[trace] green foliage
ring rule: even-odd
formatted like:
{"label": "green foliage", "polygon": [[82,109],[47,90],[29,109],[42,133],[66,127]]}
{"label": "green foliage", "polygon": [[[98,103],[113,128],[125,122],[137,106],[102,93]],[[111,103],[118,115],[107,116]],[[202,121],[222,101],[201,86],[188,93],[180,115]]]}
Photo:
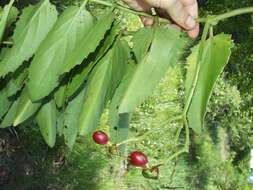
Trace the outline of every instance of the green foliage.
{"label": "green foliage", "polygon": [[2,119],[0,126],[0,128],[5,128],[11,126],[15,119],[17,108],[18,102],[17,100],[11,103],[11,107],[9,109],[9,106],[4,107],[10,110],[7,111],[9,112],[5,114],[4,119]]}
{"label": "green foliage", "polygon": [[11,104],[11,102],[8,98],[7,92],[3,90],[1,90],[0,93],[0,100],[1,104],[0,111],[0,116],[1,120],[2,118],[8,110],[8,109]]}
{"label": "green foliage", "polygon": [[[85,34],[81,40],[80,38],[81,44],[82,45],[78,46],[77,46],[73,49],[73,53],[67,57],[65,64],[63,65],[61,70],[59,74],[64,74],[62,73],[68,72],[76,66],[82,63],[83,60],[88,57],[88,55],[94,51],[99,44],[99,43],[104,37],[106,32],[112,27],[112,23],[114,20],[114,15],[113,13],[110,9],[99,18],[93,27],[91,27],[86,36]],[[92,41],[90,40],[93,39]]]}
{"label": "green foliage", "polygon": [[[63,1],[53,0],[60,15],[58,19],[55,7],[47,1],[42,1],[36,5],[23,9],[15,25],[5,24],[3,40],[13,40],[13,46],[1,45],[0,113],[1,119],[0,128],[19,125],[18,130],[25,131],[31,143],[34,133],[39,140],[43,140],[52,147],[64,141],[72,151],[65,150],[62,154],[66,160],[62,168],[54,167],[51,172],[53,178],[42,187],[27,185],[24,189],[48,188],[73,189],[165,189],[172,186],[188,189],[218,190],[241,189],[249,189],[245,179],[247,172],[247,153],[253,142],[252,135],[252,79],[251,65],[252,61],[252,51],[249,34],[252,34],[249,16],[243,19],[248,25],[242,29],[243,38],[237,28],[232,36],[237,43],[234,52],[243,54],[233,56],[224,74],[218,79],[220,73],[227,62],[232,44],[229,35],[222,34],[216,35],[200,44],[204,46],[203,51],[195,48],[188,61],[194,63],[200,63],[199,71],[193,68],[188,69],[185,90],[183,84],[185,71],[184,64],[176,64],[184,39],[179,32],[169,26],[161,26],[157,23],[154,27],[139,29],[132,37],[124,27],[133,17],[123,18],[121,12],[115,8],[107,10],[102,6],[95,6],[91,2],[71,1]],[[129,138],[137,138],[136,142],[131,142],[127,147],[120,146],[121,153],[139,149],[149,156],[150,165],[165,162],[160,168],[161,174],[159,180],[145,179],[138,168],[132,168],[122,161],[122,157],[107,155],[104,148],[91,142],[90,133],[98,128],[110,133],[110,138],[113,143],[121,142]],[[179,150],[184,147],[184,130],[180,136],[180,130],[184,125],[182,118],[185,96],[189,99],[188,121],[195,132],[202,127],[204,117],[207,110],[205,126],[202,135],[191,134],[190,153],[174,160],[169,159]],[[219,24],[215,33],[232,29],[226,20],[224,26]],[[220,3],[213,0],[217,5],[213,12],[221,12]],[[37,149],[36,144],[29,147],[28,152]],[[20,7],[28,3],[25,1],[14,5]],[[138,21],[138,27],[130,25],[132,31],[140,26]],[[233,8],[236,3],[226,2]],[[193,97],[188,95],[193,87]],[[206,5],[215,5],[209,0]],[[41,181],[51,175],[47,173]],[[15,21],[15,14],[9,23]],[[39,129],[43,137],[38,137]],[[207,103],[213,91],[210,103]],[[241,1],[246,5],[248,1]],[[78,138],[78,134],[85,135]],[[232,21],[238,24],[238,20]]]}
{"label": "green foliage", "polygon": [[4,34],[6,27],[7,25],[8,27],[8,18],[10,14],[10,12],[12,8],[12,6],[14,2],[14,0],[11,0],[9,4],[5,6],[3,10],[1,12],[0,28],[0,42],[1,42],[4,35]]}
{"label": "green foliage", "polygon": [[63,130],[63,134],[67,145],[71,148],[72,148],[74,144],[78,134],[78,123],[79,115],[81,111],[82,107],[82,103],[84,98],[85,90],[87,89],[82,89],[82,90],[78,95],[78,96],[69,102],[63,114],[64,114],[64,124],[65,126]]}
{"label": "green foliage", "polygon": [[64,11],[58,19],[53,28],[42,43],[37,51],[29,69],[29,79],[28,87],[31,98],[34,101],[39,100],[48,95],[57,85],[59,80],[61,68],[64,66],[64,60],[68,57],[74,53],[74,49],[79,46],[80,41],[82,37],[86,35],[93,26],[93,19],[89,12],[85,11],[83,6],[79,7],[70,7]]}
{"label": "green foliage", "polygon": [[[191,98],[189,108],[187,114],[189,125],[195,132],[200,133],[203,125],[204,119],[206,112],[206,107],[212,91],[214,85],[219,75],[222,71],[227,63],[229,59],[230,54],[230,50],[233,46],[229,35],[221,34],[213,37],[211,37],[206,41],[205,41],[202,47],[201,46],[202,44],[195,47],[187,63],[188,64],[186,80],[186,106],[189,98]],[[222,53],[223,57],[218,55]],[[200,51],[202,54],[198,55]],[[203,47],[203,50],[199,50]]]}
{"label": "green foliage", "polygon": [[[119,85],[115,92],[115,93],[111,101],[109,108],[109,116],[108,123],[110,127],[110,136],[111,140],[113,143],[117,143],[121,141],[126,140],[128,136],[128,126],[122,125],[124,126],[123,129],[119,122],[121,121],[120,120],[121,114],[118,114],[118,110],[123,97],[133,75],[136,68],[136,64],[134,62],[130,62],[127,67],[126,69],[126,73],[123,78],[121,83]],[[129,114],[127,113],[123,114],[122,113],[123,121],[125,121],[127,116],[128,118],[129,116]]]}
{"label": "green foliage", "polygon": [[113,48],[98,62],[96,67],[92,72],[90,77],[88,81],[87,88],[84,99],[83,107],[80,114],[78,125],[80,129],[80,135],[86,134],[90,134],[97,126],[105,105],[107,101],[111,99],[112,95],[119,84],[125,71],[125,67],[128,60],[128,56],[129,52],[128,45],[123,41],[117,41]]}
{"label": "green foliage", "polygon": [[[183,44],[181,39],[177,30],[171,27],[157,27],[159,28],[149,29],[153,36],[152,40],[151,45],[145,43],[146,39],[146,35],[143,34],[144,38],[137,40],[138,44],[134,44],[134,46],[140,46],[134,48],[136,54],[137,51],[137,60],[141,59],[131,80],[122,99],[119,109],[119,113],[125,113],[132,112],[136,106],[140,105],[152,92],[155,86],[162,78],[169,67],[176,64],[177,59],[176,59],[181,49]],[[151,48],[148,52],[146,48]],[[143,45],[145,47],[139,47]],[[139,56],[142,55],[143,57]]]}
{"label": "green foliage", "polygon": [[13,122],[13,126],[16,126],[23,122],[29,118],[33,115],[35,114],[35,113],[39,108],[41,104],[41,103],[32,102],[30,99],[27,88],[24,88],[20,96],[17,101],[18,101],[17,109],[16,111],[15,120]]}
{"label": "green foliage", "polygon": [[55,145],[56,137],[56,125],[57,119],[56,106],[54,101],[52,100],[49,102],[44,104],[41,108],[36,116],[36,121],[38,124],[40,128],[41,133],[44,138],[45,142],[51,147],[52,147]]}
{"label": "green foliage", "polygon": [[32,56],[35,52],[40,44],[44,39],[52,27],[55,22],[57,18],[57,12],[52,4],[47,0],[46,0],[34,6],[30,6],[24,9],[20,18],[16,25],[16,27],[12,38],[13,40],[13,44],[12,48],[8,49],[1,60],[0,65],[1,67],[0,74],[1,78],[10,72],[14,72],[18,67],[22,65],[24,61],[28,61]]}

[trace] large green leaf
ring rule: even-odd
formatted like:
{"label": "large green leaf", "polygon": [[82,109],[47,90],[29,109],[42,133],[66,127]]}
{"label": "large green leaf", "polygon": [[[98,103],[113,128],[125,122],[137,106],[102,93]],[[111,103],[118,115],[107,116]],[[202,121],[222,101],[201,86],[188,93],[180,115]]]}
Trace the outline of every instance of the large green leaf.
{"label": "large green leaf", "polygon": [[[231,49],[233,46],[230,35],[221,34],[216,36],[205,41],[204,48],[202,52],[202,55],[198,55],[198,48],[194,48],[192,54],[188,60],[189,70],[186,72],[192,72],[194,67],[196,67],[197,61],[199,61],[200,68],[197,80],[196,86],[193,86],[193,82],[190,87],[189,88],[190,83],[186,83],[188,89],[190,88],[194,88],[194,92],[191,98],[191,102],[187,114],[188,124],[195,132],[200,133],[204,122],[204,118],[206,113],[206,107],[209,100],[215,83],[218,77],[223,70],[229,59],[231,53]],[[187,80],[193,81],[189,73]],[[195,59],[197,55],[199,60]],[[193,73],[196,75],[196,72]]]}
{"label": "large green leaf", "polygon": [[4,34],[7,24],[10,11],[14,2],[14,0],[11,0],[8,5],[5,6],[2,13],[1,13],[0,28],[0,42],[1,42],[4,35]]}
{"label": "large green leaf", "polygon": [[87,35],[86,35],[82,37],[84,38],[80,39],[80,43],[76,46],[74,51],[67,57],[66,58],[65,62],[62,67],[61,72],[58,74],[62,74],[68,72],[76,66],[82,63],[83,60],[88,57],[89,54],[95,51],[96,48],[104,37],[106,33],[112,26],[112,24],[114,20],[114,15],[112,11],[111,10],[101,15],[101,16],[97,21],[94,26],[90,29]]}
{"label": "large green leaf", "polygon": [[43,105],[42,107],[36,116],[36,120],[40,128],[41,133],[46,143],[51,147],[52,147],[55,145],[56,137],[56,130],[57,118],[56,116],[57,112],[55,103],[52,98],[52,100],[51,101]]}
{"label": "large green leaf", "polygon": [[119,23],[115,21],[108,35],[105,36],[105,39],[101,42],[96,53],[94,60],[92,62],[90,59],[86,59],[84,63],[81,65],[77,67],[75,67],[74,71],[73,69],[74,75],[71,82],[68,86],[67,89],[66,96],[72,96],[80,87],[84,82],[85,81],[87,76],[96,64],[105,54],[112,45],[115,40],[117,35],[118,35],[119,25]]}
{"label": "large green leaf", "polygon": [[17,22],[13,37],[13,42],[14,44],[12,48],[8,50],[0,63],[1,70],[0,71],[0,76],[4,76],[10,72],[14,72],[25,60],[29,60],[35,52],[40,44],[54,24],[57,18],[57,12],[54,6],[47,0],[46,0],[34,6],[30,6],[24,9],[19,21]]}
{"label": "large green leaf", "polygon": [[[58,85],[60,78],[60,70],[64,63],[64,60],[76,53],[76,47],[80,48],[81,44],[80,43],[83,36],[87,36],[87,34],[93,26],[93,18],[89,12],[85,10],[83,6],[79,7],[71,7],[67,8],[59,18],[53,28],[42,43],[38,49],[32,62],[31,66],[29,70],[29,79],[28,86],[30,95],[33,100],[38,100],[46,96]],[[73,60],[68,60],[71,62]]]}
{"label": "large green leaf", "polygon": [[4,128],[12,126],[13,122],[15,118],[17,107],[18,101],[14,101],[9,110],[0,124],[0,128]]}
{"label": "large green leaf", "polygon": [[33,103],[30,99],[27,88],[24,88],[18,100],[18,103],[15,118],[13,125],[13,126],[17,126],[18,125],[29,118],[36,113],[36,112],[39,108],[41,104],[42,103]]}
{"label": "large green leaf", "polygon": [[[121,125],[122,123],[124,124],[127,122],[121,122],[126,120],[126,116],[124,115],[120,116],[118,112],[119,107],[122,99],[129,84],[133,76],[134,72],[136,68],[136,64],[133,62],[131,63],[129,63],[127,69],[126,73],[120,84],[116,90],[110,104],[109,110],[109,114],[108,119],[109,117],[110,135],[110,139],[113,143],[117,143],[121,141],[126,140],[128,135],[127,136],[128,132],[127,133],[128,127],[125,125]],[[120,118],[122,118],[121,120],[120,122]]]}
{"label": "large green leaf", "polygon": [[101,59],[92,72],[89,78],[88,85],[85,93],[84,102],[81,113],[79,118],[78,125],[80,129],[80,135],[92,133],[91,132],[95,129],[98,124],[99,120],[104,108],[106,101],[110,99],[113,89],[115,90],[122,78],[124,74],[127,60],[127,56],[129,55],[129,50],[127,44],[121,41],[117,41],[113,48]]}
{"label": "large green leaf", "polygon": [[180,37],[180,32],[174,28],[170,26],[160,26],[155,29],[151,46],[149,52],[143,57],[141,61],[138,65],[136,70],[128,87],[121,102],[119,109],[119,113],[127,113],[131,112],[139,105],[149,96],[151,95],[153,90],[156,86],[160,80],[165,74],[170,66],[176,65],[177,58],[181,49],[183,45],[183,41]]}
{"label": "large green leaf", "polygon": [[82,91],[73,99],[68,103],[68,105],[65,110],[64,115],[64,126],[63,132],[66,144],[71,150],[75,142],[78,132],[78,121],[79,117],[82,107],[84,98],[85,90],[86,89],[82,89]]}

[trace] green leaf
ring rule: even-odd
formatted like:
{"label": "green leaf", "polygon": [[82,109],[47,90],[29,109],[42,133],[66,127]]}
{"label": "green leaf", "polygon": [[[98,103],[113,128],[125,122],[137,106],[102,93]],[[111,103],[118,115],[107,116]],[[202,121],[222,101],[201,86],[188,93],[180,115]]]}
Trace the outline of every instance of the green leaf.
{"label": "green leaf", "polygon": [[41,104],[42,103],[33,103],[30,99],[27,88],[25,88],[22,92],[18,100],[18,103],[15,118],[13,125],[13,126],[17,126],[18,125],[29,118],[36,113],[36,112],[39,108]]}
{"label": "green leaf", "polygon": [[122,100],[121,104],[119,108],[119,113],[130,113],[148,97],[151,95],[153,90],[161,79],[165,74],[170,66],[176,65],[178,55],[183,45],[183,41],[180,37],[180,32],[174,28],[170,26],[161,26],[156,28],[150,49],[148,53],[146,54],[138,65],[136,70]]}
{"label": "green leaf", "polygon": [[115,90],[119,84],[124,74],[126,65],[127,59],[129,49],[125,48],[127,44],[119,40],[110,51],[101,59],[92,72],[89,78],[88,85],[85,93],[84,102],[81,113],[80,113],[78,125],[80,129],[80,135],[91,133],[97,126],[104,108],[106,101],[109,100],[113,90]]}
{"label": "green leaf", "polygon": [[12,48],[8,49],[8,50],[0,63],[1,70],[0,71],[0,76],[4,76],[10,72],[14,72],[25,60],[29,60],[35,52],[40,44],[54,24],[57,18],[57,12],[55,8],[48,0],[45,0],[40,3],[34,6],[30,6],[24,9],[19,21],[17,22],[13,37],[14,44]]}
{"label": "green leaf", "polygon": [[133,47],[133,51],[136,57],[137,61],[137,62],[141,62],[142,58],[145,56],[149,49],[152,42],[155,30],[155,27],[143,27],[145,28],[141,28],[133,37],[133,41],[132,39],[134,45]]}
{"label": "green leaf", "polygon": [[101,16],[97,21],[93,27],[91,27],[87,35],[84,35],[82,39],[80,39],[78,46],[76,46],[74,51],[67,57],[66,58],[65,62],[62,67],[61,72],[58,74],[63,74],[70,71],[72,69],[76,66],[81,64],[84,59],[87,58],[90,53],[94,52],[96,48],[104,37],[106,33],[112,26],[112,24],[114,20],[114,15],[112,11],[111,10],[101,15]]}
{"label": "green leaf", "polygon": [[[200,46],[200,44],[198,44],[191,49],[191,53],[188,57],[186,63],[187,71],[186,76],[186,80],[184,81],[185,91],[185,104],[187,100],[187,99],[190,95],[190,92],[192,88],[193,81],[197,71],[195,70],[197,69],[196,66],[197,66],[198,54]],[[205,51],[203,51],[203,55],[206,54],[207,52],[207,48],[205,48]],[[203,46],[205,47],[207,46]],[[205,56],[201,56],[203,57]]]}
{"label": "green leaf", "polygon": [[18,101],[14,101],[9,110],[5,116],[3,120],[0,124],[0,128],[4,128],[12,126],[13,122],[15,118],[17,107],[17,105]]}
{"label": "green leaf", "polygon": [[66,143],[69,148],[72,149],[77,137],[78,133],[78,121],[79,117],[82,107],[84,98],[85,90],[86,89],[82,89],[82,91],[73,99],[68,103],[68,105],[65,110],[64,115],[64,122],[65,128],[64,126],[63,132],[65,140]]}
{"label": "green leaf", "polygon": [[108,123],[110,127],[110,140],[114,143],[120,142],[120,138],[118,137],[123,135],[125,127],[122,131],[121,128],[122,128],[119,124],[119,118],[118,109],[119,107],[126,90],[133,76],[134,72],[136,68],[136,64],[133,62],[132,62],[127,65],[127,69],[126,73],[123,78],[120,84],[116,90],[110,104],[109,109]]}
{"label": "green leaf", "polygon": [[9,27],[15,20],[16,22],[17,17],[18,19],[19,10],[15,7],[11,7],[7,20],[6,27]]}
{"label": "green leaf", "polygon": [[77,91],[84,82],[87,76],[95,65],[105,54],[112,45],[115,40],[117,35],[118,35],[119,25],[119,23],[115,21],[109,33],[100,44],[97,51],[96,56],[94,59],[94,61],[90,61],[90,59],[86,59],[84,63],[81,65],[80,65],[73,70],[74,75],[71,82],[68,86],[67,89],[66,96],[70,97],[71,96]]}
{"label": "green leaf", "polygon": [[[231,53],[231,49],[233,46],[230,35],[222,34],[216,36],[205,41],[204,47],[202,55],[199,56],[199,60],[196,59],[198,48],[193,49],[193,52],[191,56],[188,60],[189,70],[186,72],[192,72],[192,68],[198,63],[195,62],[199,61],[200,67],[199,74],[197,80],[196,86],[194,86],[194,91],[193,95],[191,99],[191,103],[187,113],[187,117],[189,125],[196,133],[200,133],[204,122],[204,118],[206,113],[206,107],[211,95],[213,88],[218,77],[223,70],[229,59]],[[188,80],[191,80],[192,76],[188,76]],[[189,89],[189,81],[187,85]],[[196,71],[194,74],[196,75]]]}
{"label": "green leaf", "polygon": [[[131,119],[131,114],[129,113],[121,113],[123,114],[119,114],[118,126],[117,129],[118,129],[117,134],[116,143],[124,141],[128,139],[129,131],[129,126]],[[121,155],[124,155],[125,154],[125,150],[126,146],[125,144],[121,145],[120,144],[119,150]]]}
{"label": "green leaf", "polygon": [[12,97],[12,96],[16,95],[17,92],[20,91],[24,84],[26,80],[28,75],[28,71],[27,68],[22,68],[24,69],[18,69],[17,72],[13,73],[9,76],[12,78],[8,81],[6,88],[8,96],[8,97]]}
{"label": "green leaf", "polygon": [[[93,27],[93,19],[90,13],[85,10],[83,6],[79,7],[71,7],[67,8],[59,18],[53,28],[42,43],[36,53],[31,65],[29,69],[29,79],[28,86],[31,99],[35,101],[40,99],[46,96],[59,84],[60,76],[61,75],[60,70],[63,66],[64,60],[76,53],[76,48],[81,48],[80,45],[83,36],[87,36],[88,31]],[[68,60],[71,62],[73,60]]]}
{"label": "green leaf", "polygon": [[64,106],[65,101],[66,93],[67,84],[63,84],[65,85],[61,85],[55,93],[54,96],[55,102],[57,106],[58,107],[60,108]]}
{"label": "green leaf", "polygon": [[14,0],[11,0],[8,5],[5,6],[2,13],[1,13],[0,28],[0,42],[1,42],[4,35],[5,30],[7,25],[8,19],[10,12],[11,9],[14,2]]}
{"label": "green leaf", "polygon": [[55,145],[56,137],[56,126],[57,118],[56,116],[57,112],[55,103],[52,98],[52,100],[51,101],[43,105],[42,107],[36,116],[36,120],[40,128],[41,133],[46,143],[51,147],[52,147]]}
{"label": "green leaf", "polygon": [[60,137],[61,136],[63,135],[64,125],[64,114],[61,112],[57,112],[57,133]]}
{"label": "green leaf", "polygon": [[2,118],[7,112],[11,104],[11,102],[8,98],[8,95],[6,89],[2,89],[1,91],[0,89],[0,121]]}

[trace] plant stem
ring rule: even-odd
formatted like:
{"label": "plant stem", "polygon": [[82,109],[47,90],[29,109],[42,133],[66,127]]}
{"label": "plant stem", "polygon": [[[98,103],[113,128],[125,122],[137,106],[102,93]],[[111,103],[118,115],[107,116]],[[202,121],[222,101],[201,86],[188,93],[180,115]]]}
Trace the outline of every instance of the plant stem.
{"label": "plant stem", "polygon": [[[91,2],[107,6],[112,7],[114,7],[125,12],[133,14],[140,16],[148,17],[153,18],[154,18],[154,16],[144,12],[136,11],[132,9],[125,7],[119,4],[115,4],[107,2],[103,0],[88,0]],[[170,23],[170,21],[166,19],[162,18],[159,18],[159,22],[160,22]]]}
{"label": "plant stem", "polygon": [[235,16],[243,14],[252,13],[253,13],[253,7],[245,7],[247,8],[242,8],[231,11],[227,13],[222,14],[208,18],[209,17],[205,18],[199,18],[195,20],[200,23],[203,22],[217,22],[221,20],[222,20]]}
{"label": "plant stem", "polygon": [[[201,23],[208,22],[213,23],[235,16],[243,14],[252,13],[253,13],[253,7],[245,7],[247,8],[242,8],[231,11],[230,12],[214,16],[210,16],[206,18],[200,18],[196,19],[196,22]],[[136,11],[123,6],[122,5],[110,3],[103,0],[89,0],[89,1],[103,5],[107,6],[114,7],[125,12],[126,12],[141,16],[153,18],[153,16],[144,12]],[[162,18],[159,18],[159,21],[162,22],[170,23],[170,21],[166,19]]]}
{"label": "plant stem", "polygon": [[2,44],[9,45],[13,45],[13,42],[11,41],[3,41]]}
{"label": "plant stem", "polygon": [[[139,137],[130,139],[117,143],[116,146],[118,146],[129,143],[131,142],[144,140],[149,134],[153,133],[153,131],[151,130],[147,132],[143,135]],[[168,119],[161,123],[158,127],[158,128],[162,127],[170,122],[182,120],[182,116],[181,115],[172,119]]]}

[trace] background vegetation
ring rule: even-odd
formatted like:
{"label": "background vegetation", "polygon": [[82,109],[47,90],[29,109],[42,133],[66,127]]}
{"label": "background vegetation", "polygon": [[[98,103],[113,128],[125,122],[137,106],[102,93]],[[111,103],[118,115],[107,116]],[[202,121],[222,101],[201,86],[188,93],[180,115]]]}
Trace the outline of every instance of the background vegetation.
{"label": "background vegetation", "polygon": [[[197,136],[192,134],[190,153],[179,157],[168,165],[161,167],[161,180],[150,180],[143,178],[138,168],[132,168],[127,171],[125,163],[119,158],[108,155],[103,147],[94,144],[89,137],[80,137],[72,152],[59,139],[56,147],[52,149],[48,148],[44,143],[37,127],[32,125],[18,128],[1,129],[0,136],[0,189],[7,190],[57,189],[76,190],[103,190],[112,189],[149,190],[169,189],[166,187],[181,187],[188,190],[247,190],[251,189],[246,180],[248,173],[249,150],[253,143],[253,129],[252,125],[253,113],[253,51],[252,47],[253,41],[253,21],[251,15],[243,15],[222,22],[216,27],[214,32],[223,32],[232,34],[236,45],[233,51],[230,61],[223,74],[218,81],[209,105],[204,134]],[[137,109],[133,117],[130,136],[135,137],[142,135],[151,130],[154,131],[143,140],[132,143],[127,147],[129,151],[134,150],[141,150],[147,154],[152,165],[163,161],[179,148],[175,142],[175,130],[183,124],[179,121],[174,121],[164,125],[162,121],[173,118],[182,109],[184,65],[179,63],[177,67],[169,70],[167,75],[161,82],[150,99]],[[238,1],[234,0],[199,0],[201,17],[210,14],[219,14],[236,8],[248,6],[252,4],[251,0]],[[132,15],[118,13],[123,20],[123,26],[131,30],[137,30],[141,25],[138,18]],[[60,9],[77,2],[70,0],[54,0]],[[107,112],[103,114],[100,128],[106,131]],[[20,8],[37,1],[17,1],[16,6]],[[94,12],[99,11],[101,7],[97,6],[89,6]],[[184,52],[183,60],[189,52]],[[1,5],[7,2],[1,1]],[[190,41],[188,46],[193,45]]]}

